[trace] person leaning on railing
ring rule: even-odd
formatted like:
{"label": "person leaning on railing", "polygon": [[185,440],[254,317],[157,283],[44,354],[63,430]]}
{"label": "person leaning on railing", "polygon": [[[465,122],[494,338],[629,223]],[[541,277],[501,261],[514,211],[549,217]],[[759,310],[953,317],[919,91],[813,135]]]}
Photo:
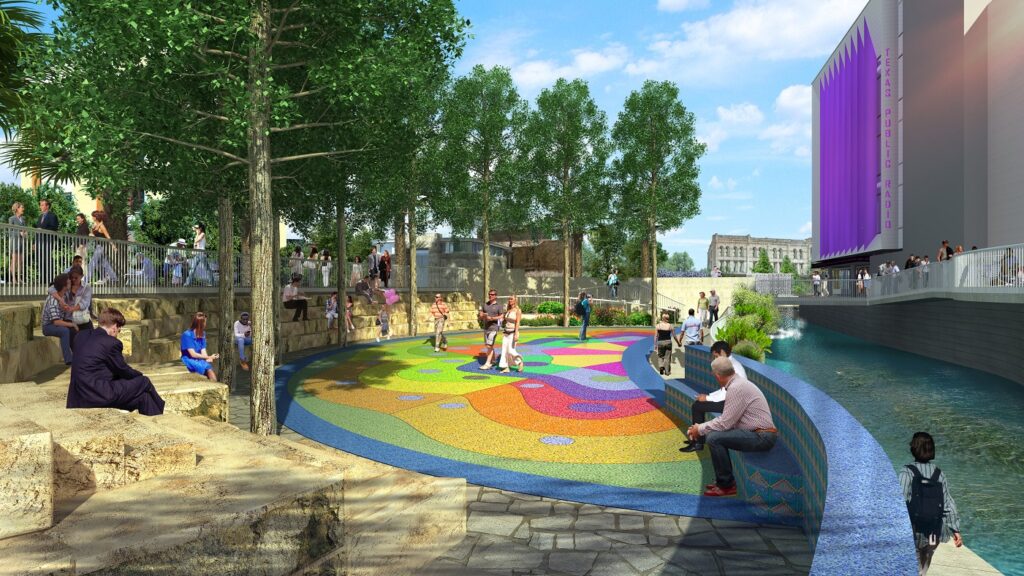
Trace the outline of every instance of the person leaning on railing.
{"label": "person leaning on railing", "polygon": [[[20,284],[25,282],[24,273],[24,260],[26,231],[16,228],[12,228],[8,231],[9,241],[10,262],[9,265],[10,280],[11,284]],[[20,202],[14,202],[11,208],[12,215],[8,220],[8,224],[12,226],[21,227],[25,227],[24,212],[24,205]]]}

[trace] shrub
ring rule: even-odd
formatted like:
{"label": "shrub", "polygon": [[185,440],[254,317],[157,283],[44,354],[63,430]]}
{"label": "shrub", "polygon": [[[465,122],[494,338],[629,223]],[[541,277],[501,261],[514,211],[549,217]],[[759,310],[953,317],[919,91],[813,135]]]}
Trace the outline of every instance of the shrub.
{"label": "shrub", "polygon": [[520,302],[519,306],[521,310],[524,314],[530,314],[537,313],[538,306],[531,302]]}
{"label": "shrub", "polygon": [[627,316],[626,325],[633,326],[652,326],[652,317],[650,313],[640,312],[633,312]]}
{"label": "shrub", "polygon": [[748,340],[742,340],[732,347],[732,353],[738,355],[760,362],[764,362],[765,358],[765,351],[755,343]]}
{"label": "shrub", "polygon": [[554,314],[558,315],[564,313],[564,307],[561,302],[547,301],[540,303],[537,307],[537,313],[544,314]]}
{"label": "shrub", "polygon": [[734,316],[729,318],[724,327],[720,328],[717,333],[717,338],[725,341],[734,347],[741,341],[747,341],[759,347],[762,352],[770,352],[771,338],[758,328],[758,317],[754,314],[744,316]]}
{"label": "shrub", "polygon": [[627,316],[624,310],[620,308],[606,307],[594,308],[591,320],[592,325],[610,326],[625,325],[627,320]]}
{"label": "shrub", "polygon": [[520,321],[522,326],[542,327],[545,326],[558,326],[561,321],[561,317],[550,315],[542,315],[531,318],[524,318]]}
{"label": "shrub", "polygon": [[773,297],[769,294],[760,294],[746,288],[739,288],[733,294],[733,312],[738,316],[754,316],[757,320],[756,327],[767,335],[778,331],[780,316]]}

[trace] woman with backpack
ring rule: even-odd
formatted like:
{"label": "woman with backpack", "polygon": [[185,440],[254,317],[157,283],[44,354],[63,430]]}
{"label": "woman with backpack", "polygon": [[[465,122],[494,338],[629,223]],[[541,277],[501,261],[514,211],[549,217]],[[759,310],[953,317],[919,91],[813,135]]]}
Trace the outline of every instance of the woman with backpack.
{"label": "woman with backpack", "polygon": [[927,432],[916,432],[910,444],[910,450],[916,462],[908,464],[899,470],[898,476],[911,519],[919,561],[919,576],[925,576],[929,568],[935,550],[940,542],[947,542],[952,538],[956,548],[963,545],[955,503],[950,495],[946,479],[941,470],[931,463],[935,455],[934,439]]}

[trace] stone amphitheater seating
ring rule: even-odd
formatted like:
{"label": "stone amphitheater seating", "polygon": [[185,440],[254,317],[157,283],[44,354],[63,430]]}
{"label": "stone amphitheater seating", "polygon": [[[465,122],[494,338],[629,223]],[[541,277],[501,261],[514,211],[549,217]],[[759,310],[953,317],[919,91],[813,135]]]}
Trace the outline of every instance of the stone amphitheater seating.
{"label": "stone amphitheater seating", "polygon": [[[165,415],[149,418],[112,409],[66,410],[65,405],[69,374],[63,367],[56,341],[38,333],[39,304],[8,305],[0,309],[0,383],[0,411],[0,519],[0,574],[38,574],[131,573],[136,565],[158,566],[167,574],[221,574],[228,565],[234,573],[291,574],[295,573],[410,574],[457,543],[465,534],[465,480],[426,476],[372,462],[313,443],[252,435],[228,423],[227,387],[186,371],[178,362],[178,337],[193,310],[215,311],[215,299],[96,299],[99,306],[113,305],[125,312],[131,337],[131,362],[143,368],[167,402]],[[280,343],[282,353],[338,343],[338,333],[328,334],[319,296],[307,322],[290,322],[292,311],[282,311]],[[452,330],[476,327],[475,306],[468,297],[453,296]],[[348,335],[351,341],[374,337],[376,309],[360,303],[355,310],[357,332]],[[433,333],[426,297],[416,305],[420,333]],[[392,314],[395,336],[407,335],[407,309],[400,304]],[[216,349],[216,319],[210,327],[211,349]],[[238,311],[248,304],[239,298]]]}

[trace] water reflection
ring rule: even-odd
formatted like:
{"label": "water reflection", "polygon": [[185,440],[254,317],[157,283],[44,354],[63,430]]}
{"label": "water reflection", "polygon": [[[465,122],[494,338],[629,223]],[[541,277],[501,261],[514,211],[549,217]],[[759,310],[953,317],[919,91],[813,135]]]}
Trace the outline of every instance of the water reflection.
{"label": "water reflection", "polygon": [[990,374],[872,344],[803,322],[794,308],[784,309],[781,338],[776,339],[767,363],[807,380],[836,399],[875,436],[897,468],[911,460],[907,444],[915,431],[928,431],[936,438],[937,464],[945,471],[958,506],[967,545],[1005,574],[1024,576],[1024,563],[1020,543],[1024,541],[1024,496],[1020,484],[1024,471],[1024,386]]}

